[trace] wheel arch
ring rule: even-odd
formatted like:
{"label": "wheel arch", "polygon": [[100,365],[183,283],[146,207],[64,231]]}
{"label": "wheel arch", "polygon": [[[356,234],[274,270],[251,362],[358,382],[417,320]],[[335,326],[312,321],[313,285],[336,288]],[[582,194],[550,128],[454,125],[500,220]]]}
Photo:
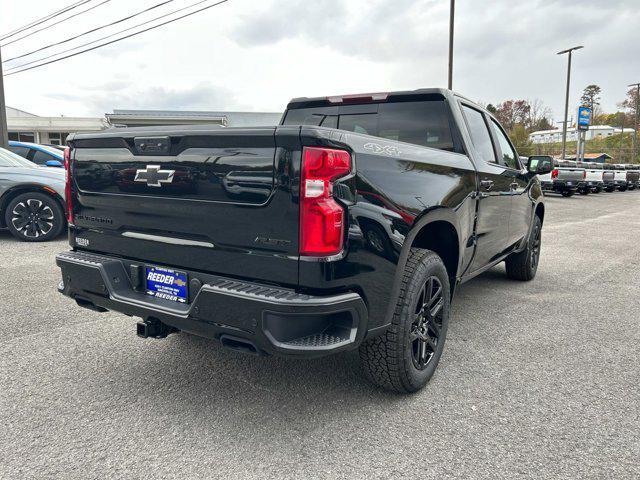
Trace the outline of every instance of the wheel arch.
{"label": "wheel arch", "polygon": [[423,248],[431,250],[438,254],[442,259],[450,280],[450,296],[453,297],[460,271],[462,258],[460,232],[456,213],[452,209],[441,207],[430,210],[417,219],[412,228],[406,237],[397,263],[392,292],[386,318],[391,318],[400,292],[400,287],[406,263],[412,248]]}
{"label": "wheel arch", "polygon": [[545,208],[544,203],[540,202],[535,206],[534,214],[540,218],[542,224],[544,224]]}
{"label": "wheel arch", "polygon": [[21,184],[13,187],[6,191],[0,198],[0,227],[6,227],[5,216],[5,211],[10,202],[16,197],[24,193],[36,192],[37,193],[42,193],[50,197],[55,200],[62,210],[64,215],[65,209],[65,202],[55,190],[46,185],[34,183],[28,184]]}

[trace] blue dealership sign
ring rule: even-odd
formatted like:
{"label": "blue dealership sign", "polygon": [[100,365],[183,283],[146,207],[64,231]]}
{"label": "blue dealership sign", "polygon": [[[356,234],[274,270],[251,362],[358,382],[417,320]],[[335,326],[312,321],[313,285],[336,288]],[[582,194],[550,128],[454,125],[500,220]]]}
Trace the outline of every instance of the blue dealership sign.
{"label": "blue dealership sign", "polygon": [[591,109],[588,107],[582,106],[578,108],[578,117],[577,124],[578,130],[588,130],[590,125],[591,117]]}

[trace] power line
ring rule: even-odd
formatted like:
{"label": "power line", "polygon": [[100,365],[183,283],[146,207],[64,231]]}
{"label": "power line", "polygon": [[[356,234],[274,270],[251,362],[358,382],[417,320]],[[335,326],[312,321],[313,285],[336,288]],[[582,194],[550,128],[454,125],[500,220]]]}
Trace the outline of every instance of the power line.
{"label": "power line", "polygon": [[156,17],[152,19],[145,21],[135,25],[86,43],[34,60],[9,68],[8,71],[9,72],[31,65],[36,64],[42,61],[77,50],[86,46],[92,45],[107,39],[112,38],[122,33],[133,30],[139,27],[146,25],[155,21],[191,8],[212,0],[201,0],[197,2]]}
{"label": "power line", "polygon": [[[166,0],[162,2],[115,21],[89,30],[85,32],[63,40],[58,42],[53,43],[32,51],[7,59],[2,62],[5,63],[25,57],[52,47],[64,44],[100,30],[107,28],[131,19],[142,14],[163,6],[174,1],[175,0]],[[58,55],[63,52],[60,52],[55,55]]]}
{"label": "power line", "polygon": [[30,36],[64,22],[70,19],[78,16],[88,12],[111,1],[112,0],[103,0],[102,2],[96,5],[92,6],[87,9],[69,16],[63,19],[53,23],[45,26],[39,29],[31,31],[31,32],[18,38],[4,44],[0,45],[0,47],[4,47],[10,45]]}
{"label": "power line", "polygon": [[[215,3],[181,16],[147,28],[131,34],[78,52],[56,59],[25,68],[20,68],[26,65],[26,64],[18,66],[8,73],[3,76],[8,76],[12,75],[37,68],[63,60],[91,51],[95,50],[108,45],[133,37],[146,32],[174,22],[201,12],[211,8],[228,2],[230,0],[221,0]],[[210,0],[203,0],[188,7],[181,9],[189,8]],[[177,10],[174,13],[181,10]]]}
{"label": "power line", "polygon": [[33,21],[30,23],[17,28],[12,31],[5,34],[0,34],[0,40],[4,40],[21,32],[28,28],[36,26],[77,7],[92,1],[93,0],[83,0],[67,6],[59,10]]}

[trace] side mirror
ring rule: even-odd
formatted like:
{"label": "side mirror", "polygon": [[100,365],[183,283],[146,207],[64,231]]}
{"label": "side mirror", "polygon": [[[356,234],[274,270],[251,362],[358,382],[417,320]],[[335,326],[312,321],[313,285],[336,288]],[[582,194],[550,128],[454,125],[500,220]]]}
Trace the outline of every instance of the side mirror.
{"label": "side mirror", "polygon": [[538,157],[529,157],[527,164],[527,169],[530,174],[535,175],[544,175],[551,172],[553,169],[553,163],[551,159]]}
{"label": "side mirror", "polygon": [[48,167],[55,167],[62,168],[63,166],[62,162],[61,162],[57,160],[50,160],[45,163],[45,165]]}

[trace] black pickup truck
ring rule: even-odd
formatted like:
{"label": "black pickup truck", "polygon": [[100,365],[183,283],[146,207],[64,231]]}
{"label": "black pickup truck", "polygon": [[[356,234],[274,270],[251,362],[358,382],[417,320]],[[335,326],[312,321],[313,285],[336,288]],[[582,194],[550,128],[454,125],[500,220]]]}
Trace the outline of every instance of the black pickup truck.
{"label": "black pickup truck", "polygon": [[551,165],[533,158],[524,165],[498,122],[485,109],[446,89],[424,89],[414,91],[291,100],[278,127],[222,128],[216,126],[124,128],[70,136],[66,155],[69,238],[71,249],[55,258],[63,276],[58,289],[84,307],[97,311],[113,310],[141,318],[136,328],[139,336],[162,338],[177,330],[218,340],[226,347],[255,354],[312,357],[358,348],[366,373],[378,385],[401,392],[417,391],[430,379],[442,354],[455,287],[505,260],[508,278],[531,281],[537,270],[545,209],[538,175],[550,172]]}

